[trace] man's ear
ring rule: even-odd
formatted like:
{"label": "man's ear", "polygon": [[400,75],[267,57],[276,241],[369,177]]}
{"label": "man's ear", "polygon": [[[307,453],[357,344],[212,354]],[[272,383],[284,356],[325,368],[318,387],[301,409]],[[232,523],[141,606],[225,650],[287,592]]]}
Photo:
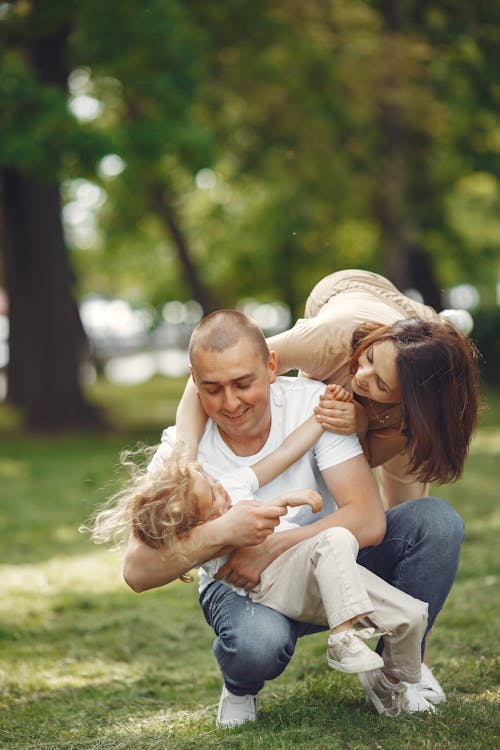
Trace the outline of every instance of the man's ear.
{"label": "man's ear", "polygon": [[275,383],[278,373],[277,355],[275,351],[271,350],[269,355],[268,366],[269,373],[270,383]]}
{"label": "man's ear", "polygon": [[193,382],[196,388],[197,388],[197,385],[196,376],[192,366],[190,364],[189,366],[189,370],[192,382]]}

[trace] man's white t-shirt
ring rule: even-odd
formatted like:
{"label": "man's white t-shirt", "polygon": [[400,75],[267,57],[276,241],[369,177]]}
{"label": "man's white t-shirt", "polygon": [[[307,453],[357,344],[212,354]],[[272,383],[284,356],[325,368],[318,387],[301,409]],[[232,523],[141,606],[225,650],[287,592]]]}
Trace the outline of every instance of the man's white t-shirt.
{"label": "man's white t-shirt", "polygon": [[[199,446],[198,459],[207,473],[218,479],[241,467],[250,466],[279,447],[286,437],[313,414],[325,387],[323,383],[302,378],[279,377],[270,387],[271,427],[267,441],[258,453],[250,456],[236,456],[222,439],[215,423],[209,418]],[[289,522],[302,526],[310,523],[336,510],[336,505],[321,475],[321,471],[344,462],[362,453],[362,448],[356,435],[340,435],[330,432],[324,432],[313,447],[273,481],[255,491],[255,499],[268,501],[291,490],[311,488],[321,493],[323,500],[323,511],[314,515],[309,505],[289,509],[286,518]],[[175,440],[175,427],[170,427],[163,431],[161,443],[150,465],[150,470],[154,471],[156,464],[169,455]],[[201,571],[200,578],[200,591],[213,580]]]}

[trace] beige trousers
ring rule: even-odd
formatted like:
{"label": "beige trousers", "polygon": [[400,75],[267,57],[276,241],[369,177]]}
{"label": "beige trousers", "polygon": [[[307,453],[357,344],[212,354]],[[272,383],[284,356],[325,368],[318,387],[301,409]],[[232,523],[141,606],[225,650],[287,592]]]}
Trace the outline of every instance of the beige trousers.
{"label": "beige trousers", "polygon": [[331,629],[348,620],[365,614],[379,628],[385,632],[383,658],[388,672],[395,677],[410,682],[420,681],[421,645],[427,622],[427,604],[395,588],[356,562],[359,547],[355,538],[346,528],[334,527],[321,532],[314,538],[301,542],[278,557],[262,572],[260,584],[249,595],[252,601],[269,607],[295,620],[321,625],[328,625]]}

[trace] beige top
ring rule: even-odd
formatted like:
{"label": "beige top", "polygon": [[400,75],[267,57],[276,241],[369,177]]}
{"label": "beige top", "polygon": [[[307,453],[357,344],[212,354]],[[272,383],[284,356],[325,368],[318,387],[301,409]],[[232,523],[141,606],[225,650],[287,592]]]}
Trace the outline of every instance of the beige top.
{"label": "beige top", "polygon": [[[378,322],[384,325],[415,316],[425,319],[436,318],[437,314],[433,308],[419,303],[404,295],[390,282],[380,275],[366,271],[353,269],[334,273],[321,280],[313,289],[306,303],[304,318],[298,320],[293,328],[268,339],[269,348],[277,353],[280,373],[297,368],[302,376],[340,385],[351,390],[350,360],[352,355],[352,334],[359,325],[366,322]],[[400,407],[385,408],[381,403],[380,410],[376,407],[367,408],[369,433],[383,433],[379,436],[389,438],[389,433],[395,434],[400,424]]]}

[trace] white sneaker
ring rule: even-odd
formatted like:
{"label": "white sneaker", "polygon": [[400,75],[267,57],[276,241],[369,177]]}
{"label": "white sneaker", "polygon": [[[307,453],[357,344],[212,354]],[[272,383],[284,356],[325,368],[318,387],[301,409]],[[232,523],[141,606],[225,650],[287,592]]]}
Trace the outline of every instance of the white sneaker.
{"label": "white sneaker", "polygon": [[463,335],[467,336],[472,332],[474,325],[474,321],[470,312],[464,309],[448,309],[446,310],[442,310],[439,314],[440,317],[445,318],[451,322]]}
{"label": "white sneaker", "polygon": [[374,628],[358,629],[350,628],[335,634],[330,634],[328,639],[327,656],[328,665],[333,668],[345,673],[356,673],[373,670],[381,667],[385,664],[380,656],[362,641],[373,637],[377,634]]}
{"label": "white sneaker", "polygon": [[379,715],[385,715],[394,717],[407,712],[408,704],[406,687],[405,683],[401,682],[393,684],[386,678],[382,670],[378,669],[370,672],[363,672],[358,674],[358,678],[365,691],[367,696],[376,709]]}
{"label": "white sneaker", "polygon": [[257,696],[249,694],[242,696],[238,696],[233,694],[223,685],[218,707],[216,725],[222,727],[235,727],[247,722],[255,722],[257,719]]}
{"label": "white sneaker", "polygon": [[420,682],[416,683],[406,683],[409,694],[415,696],[414,700],[422,699],[434,705],[438,705],[446,701],[446,696],[440,684],[430,669],[426,664],[422,663],[421,668],[422,674]]}
{"label": "white sneaker", "polygon": [[407,704],[406,712],[411,713],[426,712],[435,713],[437,709],[435,705],[428,700],[418,688],[419,683],[413,683],[403,682],[406,688]]}

